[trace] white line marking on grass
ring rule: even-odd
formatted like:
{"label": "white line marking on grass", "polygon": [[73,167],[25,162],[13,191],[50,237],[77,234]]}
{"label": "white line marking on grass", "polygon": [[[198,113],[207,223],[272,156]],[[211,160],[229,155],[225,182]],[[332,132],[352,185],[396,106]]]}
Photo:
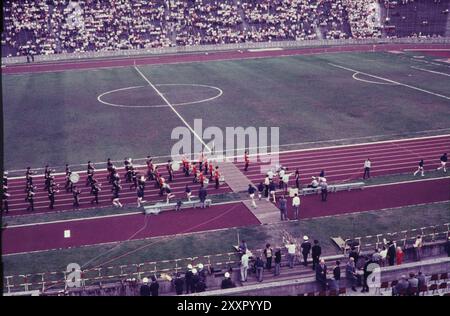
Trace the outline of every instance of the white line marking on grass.
{"label": "white line marking on grass", "polygon": [[450,74],[440,72],[436,71],[429,70],[413,66],[410,67],[417,70],[419,70],[432,73],[441,75],[450,77]]}
{"label": "white line marking on grass", "polygon": [[204,146],[208,151],[209,152],[211,152],[211,150],[203,140],[194,130],[185,120],[174,107],[167,99],[155,86],[139,69],[137,66],[133,66],[136,70],[146,82],[150,85],[172,110],[188,128],[193,134]]}
{"label": "white line marking on grass", "polygon": [[354,73],[352,77],[353,77],[353,79],[364,82],[368,83],[384,85],[395,85],[397,84],[393,84],[388,82],[379,82],[368,80],[362,79],[357,77],[358,73],[359,74],[361,73],[357,72],[355,73]]}
{"label": "white line marking on grass", "polygon": [[[156,105],[126,105],[110,103],[101,99],[105,96],[109,94],[121,91],[137,89],[145,87],[146,86],[132,86],[130,87],[122,88],[108,91],[101,94],[96,99],[101,103],[110,106],[122,108],[156,108],[167,107],[169,106],[164,104]],[[156,84],[155,86],[159,87],[164,86],[186,86],[203,87],[216,90],[218,91],[218,94],[212,97],[196,101],[171,104],[174,106],[189,105],[207,102],[218,98],[223,95],[223,91],[219,88],[214,86],[198,84]]]}
{"label": "white line marking on grass", "polygon": [[351,72],[363,74],[370,77],[389,82],[393,84],[399,85],[412,89],[419,91],[436,96],[442,98],[449,100],[450,100],[450,97],[440,94],[436,93],[420,88],[406,84],[402,83],[389,79],[374,75],[373,75],[356,70],[342,66],[331,63],[327,63],[330,65],[336,68],[340,68]]}

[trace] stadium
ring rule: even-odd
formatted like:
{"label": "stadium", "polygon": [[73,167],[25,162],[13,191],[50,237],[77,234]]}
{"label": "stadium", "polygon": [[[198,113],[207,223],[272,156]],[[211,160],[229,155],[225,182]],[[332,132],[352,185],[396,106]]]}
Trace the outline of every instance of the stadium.
{"label": "stadium", "polygon": [[181,296],[185,297],[264,296],[450,296],[450,176],[447,155],[450,151],[450,0],[133,0],[46,0],[3,1],[2,58],[3,162],[1,247],[4,296]]}

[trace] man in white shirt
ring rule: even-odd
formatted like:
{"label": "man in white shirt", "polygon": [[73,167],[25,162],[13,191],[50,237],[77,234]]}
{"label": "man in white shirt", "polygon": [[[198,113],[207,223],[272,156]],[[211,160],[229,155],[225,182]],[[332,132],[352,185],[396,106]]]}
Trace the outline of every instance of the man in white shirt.
{"label": "man in white shirt", "polygon": [[249,257],[247,253],[247,252],[243,254],[241,258],[241,265],[240,269],[241,273],[241,280],[242,282],[246,282],[247,280],[247,273],[249,265]]}
{"label": "man in white shirt", "polygon": [[370,178],[370,172],[371,166],[371,162],[369,158],[367,158],[367,159],[364,163],[364,172],[363,179],[365,179],[367,174],[367,178]]}
{"label": "man in white shirt", "polygon": [[293,174],[291,173],[285,173],[283,176],[282,180],[283,182],[284,188],[283,188],[285,192],[287,192],[289,181],[289,177]]}
{"label": "man in white shirt", "polygon": [[292,201],[292,205],[294,208],[294,215],[295,219],[299,219],[299,212],[300,202],[301,204],[300,199],[297,193],[296,193]]}
{"label": "man in white shirt", "polygon": [[289,243],[285,245],[288,251],[288,260],[290,268],[292,268],[294,267],[294,263],[296,247],[295,243],[291,242],[287,242]]}

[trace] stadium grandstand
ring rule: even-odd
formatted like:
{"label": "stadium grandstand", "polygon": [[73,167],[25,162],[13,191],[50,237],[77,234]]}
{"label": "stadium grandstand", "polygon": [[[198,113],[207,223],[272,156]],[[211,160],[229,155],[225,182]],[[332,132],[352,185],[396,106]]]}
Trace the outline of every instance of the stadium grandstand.
{"label": "stadium grandstand", "polygon": [[4,164],[2,168],[1,237],[3,296],[181,296],[185,297],[228,296],[450,296],[450,179],[447,158],[450,146],[450,0],[78,0],[7,0],[3,2],[2,73],[4,140]]}

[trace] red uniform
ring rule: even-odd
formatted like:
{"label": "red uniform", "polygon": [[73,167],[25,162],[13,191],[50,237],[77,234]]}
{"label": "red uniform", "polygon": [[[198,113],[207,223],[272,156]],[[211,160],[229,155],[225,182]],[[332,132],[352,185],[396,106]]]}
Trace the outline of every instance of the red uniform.
{"label": "red uniform", "polygon": [[245,171],[247,171],[249,164],[250,160],[249,162],[249,156],[247,152],[246,152],[244,156],[245,164],[244,172]]}

